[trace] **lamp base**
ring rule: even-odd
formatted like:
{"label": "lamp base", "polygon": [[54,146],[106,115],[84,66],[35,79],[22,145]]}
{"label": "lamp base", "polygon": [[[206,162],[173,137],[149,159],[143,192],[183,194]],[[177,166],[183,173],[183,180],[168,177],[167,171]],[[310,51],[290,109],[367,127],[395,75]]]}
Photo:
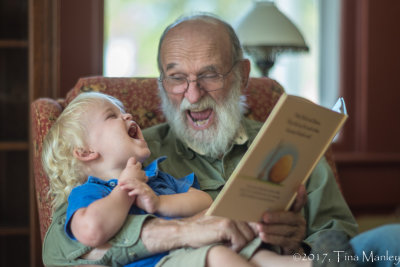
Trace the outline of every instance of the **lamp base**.
{"label": "lamp base", "polygon": [[276,49],[270,47],[262,46],[244,46],[245,51],[246,51],[253,60],[260,71],[262,75],[262,76],[267,77],[271,68],[272,68],[275,62],[276,56],[278,52]]}
{"label": "lamp base", "polygon": [[276,60],[276,56],[283,52],[287,52],[308,51],[308,47],[284,46],[265,46],[261,45],[257,46],[244,45],[243,47],[247,54],[252,58],[256,65],[260,70],[263,76],[268,76],[269,71],[273,66]]}
{"label": "lamp base", "polygon": [[274,59],[273,59],[266,57],[268,58],[256,59],[255,58],[256,65],[259,69],[263,77],[268,77],[270,69],[272,68],[275,62]]}

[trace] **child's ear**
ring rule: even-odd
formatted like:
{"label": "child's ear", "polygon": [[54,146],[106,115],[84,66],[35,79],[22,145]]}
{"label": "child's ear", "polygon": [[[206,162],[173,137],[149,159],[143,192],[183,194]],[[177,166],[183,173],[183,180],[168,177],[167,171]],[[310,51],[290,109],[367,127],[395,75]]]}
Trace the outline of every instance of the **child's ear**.
{"label": "child's ear", "polygon": [[73,153],[74,157],[81,161],[83,161],[85,162],[97,159],[99,157],[99,153],[97,152],[95,152],[85,148],[74,148]]}

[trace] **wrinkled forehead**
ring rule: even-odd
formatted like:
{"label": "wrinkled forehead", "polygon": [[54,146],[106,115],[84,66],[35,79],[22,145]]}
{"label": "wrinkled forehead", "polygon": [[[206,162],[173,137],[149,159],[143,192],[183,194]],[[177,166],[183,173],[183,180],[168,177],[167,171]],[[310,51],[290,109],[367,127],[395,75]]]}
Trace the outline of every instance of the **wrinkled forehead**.
{"label": "wrinkled forehead", "polygon": [[161,60],[163,65],[168,64],[177,57],[190,59],[203,58],[220,61],[224,64],[230,64],[232,52],[229,35],[221,23],[212,21],[196,20],[185,21],[171,29],[166,35],[161,46]]}

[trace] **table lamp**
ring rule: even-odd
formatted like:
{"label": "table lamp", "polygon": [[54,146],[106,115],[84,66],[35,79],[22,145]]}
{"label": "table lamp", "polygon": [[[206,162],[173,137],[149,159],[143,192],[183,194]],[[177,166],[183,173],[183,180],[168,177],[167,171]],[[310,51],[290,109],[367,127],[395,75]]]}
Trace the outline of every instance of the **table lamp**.
{"label": "table lamp", "polygon": [[254,61],[256,65],[260,70],[263,76],[268,76],[269,71],[274,64],[276,57],[279,53],[290,51],[293,52],[308,51],[308,48],[302,35],[296,26],[278,9],[273,1],[265,1],[255,1],[254,5],[244,17],[239,22],[236,31],[244,49]]}

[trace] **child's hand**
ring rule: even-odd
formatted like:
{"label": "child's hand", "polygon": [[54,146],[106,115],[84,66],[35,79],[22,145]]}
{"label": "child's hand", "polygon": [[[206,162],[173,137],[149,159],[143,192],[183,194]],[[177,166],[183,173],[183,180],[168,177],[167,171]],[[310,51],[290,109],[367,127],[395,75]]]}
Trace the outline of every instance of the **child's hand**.
{"label": "child's hand", "polygon": [[155,193],[146,183],[142,182],[137,182],[132,189],[128,194],[130,196],[136,196],[135,205],[149,213],[156,213],[158,209],[160,203],[160,199]]}
{"label": "child's hand", "polygon": [[143,182],[147,182],[148,178],[145,173],[142,169],[142,165],[141,163],[136,161],[137,160],[133,157],[132,157],[128,159],[127,164],[125,168],[121,173],[118,179],[118,183],[122,188],[125,185],[138,181]]}
{"label": "child's hand", "polygon": [[135,201],[135,205],[149,213],[154,213],[157,211],[159,204],[159,198],[154,192],[147,184],[148,178],[143,170],[140,162],[137,162],[135,158],[131,157],[128,161],[126,167],[122,172],[118,180],[118,184],[120,188],[128,192],[128,195],[132,197],[136,197]]}

